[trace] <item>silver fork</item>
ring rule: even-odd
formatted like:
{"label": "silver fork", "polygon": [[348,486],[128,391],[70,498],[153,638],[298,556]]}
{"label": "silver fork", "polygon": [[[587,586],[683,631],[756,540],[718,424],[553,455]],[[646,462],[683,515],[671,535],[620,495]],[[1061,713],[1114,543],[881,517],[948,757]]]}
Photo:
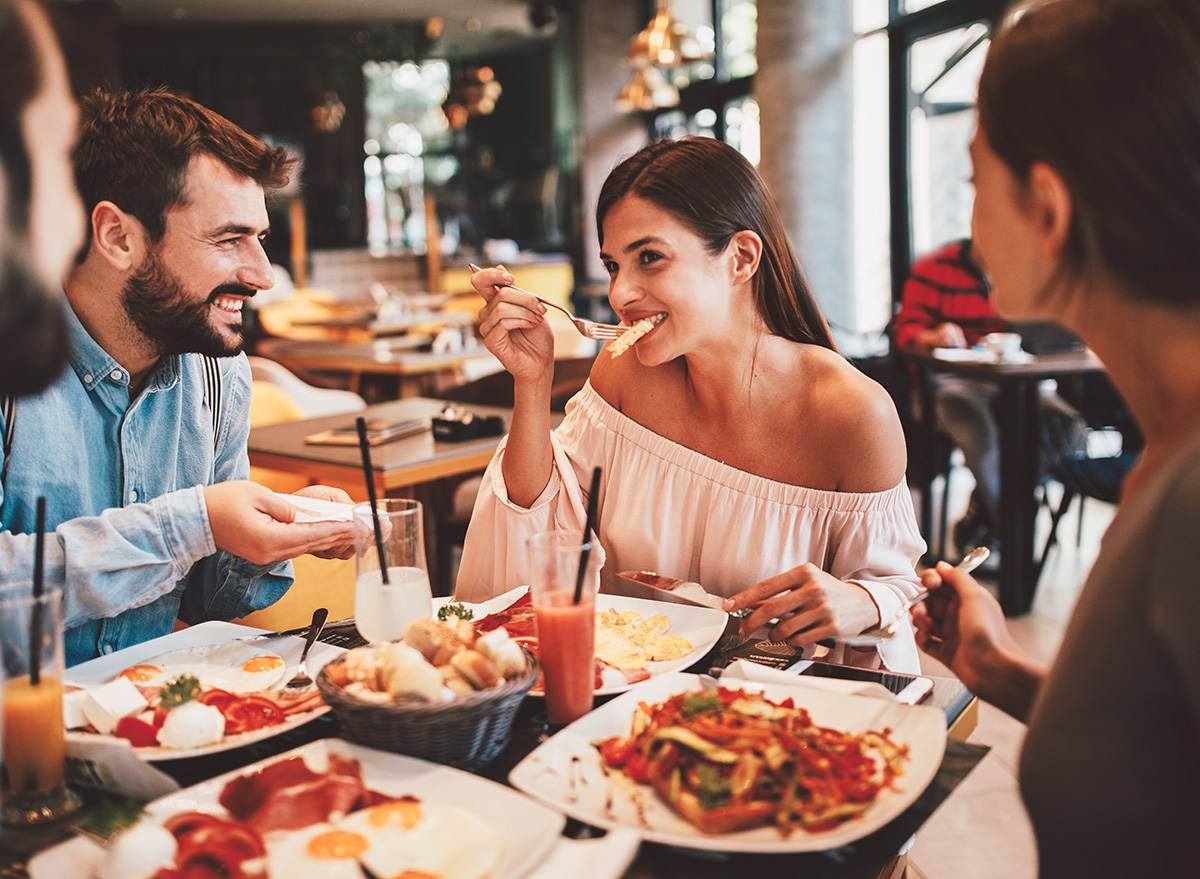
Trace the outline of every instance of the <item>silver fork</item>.
{"label": "silver fork", "polygon": [[285,686],[289,689],[308,687],[314,682],[307,672],[306,662],[307,656],[313,644],[323,629],[329,613],[327,609],[322,607],[314,611],[310,627],[305,637],[305,643],[300,658],[296,674]]}
{"label": "silver fork", "polygon": [[[513,285],[502,285],[532,296],[545,305],[555,308],[564,313],[571,321],[579,332],[585,337],[597,340],[613,340],[630,328],[604,324],[578,317],[562,306],[512,284]],[[469,262],[469,267],[475,272],[483,270],[478,266]]]}

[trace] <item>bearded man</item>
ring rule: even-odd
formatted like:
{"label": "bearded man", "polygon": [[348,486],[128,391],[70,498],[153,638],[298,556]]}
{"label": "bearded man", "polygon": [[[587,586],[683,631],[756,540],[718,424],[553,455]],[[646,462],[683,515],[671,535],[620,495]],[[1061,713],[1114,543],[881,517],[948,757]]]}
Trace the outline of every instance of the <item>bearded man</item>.
{"label": "bearded man", "polygon": [[[46,578],[65,585],[66,658],[69,665],[170,632],[177,616],[187,622],[238,617],[279,600],[291,583],[290,558],[303,552],[348,557],[353,539],[349,523],[295,524],[296,507],[246,479],[251,377],[242,348],[242,303],[274,282],[262,241],[269,231],[265,197],[286,184],[296,162],[280,148],[271,149],[214,112],[165,89],[117,93],[95,92],[81,103],[81,128],[75,154],[75,179],[88,220],[87,241],[65,283],[70,359],[66,372],[40,396],[18,399],[14,414],[0,416],[0,426],[12,429],[0,498],[0,578],[32,569],[36,497],[46,497]],[[302,493],[349,503],[343,491],[314,486]]]}

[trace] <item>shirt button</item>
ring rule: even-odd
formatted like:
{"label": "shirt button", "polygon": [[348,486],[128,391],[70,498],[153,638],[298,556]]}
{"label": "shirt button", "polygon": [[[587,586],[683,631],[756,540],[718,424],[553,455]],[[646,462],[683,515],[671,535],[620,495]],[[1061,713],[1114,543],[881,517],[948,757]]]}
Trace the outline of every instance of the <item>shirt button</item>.
{"label": "shirt button", "polygon": [[122,374],[119,369],[115,369],[110,373],[110,377],[114,380],[119,380],[122,378]]}
{"label": "shirt button", "polygon": [[84,378],[85,382],[90,384],[94,381],[94,377],[91,373],[87,373]]}
{"label": "shirt button", "polygon": [[136,490],[130,490],[129,496],[130,502],[136,502],[138,499],[138,494]]}
{"label": "shirt button", "polygon": [[101,652],[107,655],[113,653],[114,649],[112,644],[104,644],[101,648]]}

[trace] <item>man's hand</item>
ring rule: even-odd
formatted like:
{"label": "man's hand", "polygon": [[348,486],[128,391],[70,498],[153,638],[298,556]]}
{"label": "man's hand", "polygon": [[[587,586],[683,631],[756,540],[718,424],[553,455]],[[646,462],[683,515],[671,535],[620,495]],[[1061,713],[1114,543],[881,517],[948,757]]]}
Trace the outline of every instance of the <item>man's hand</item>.
{"label": "man's hand", "polygon": [[922,345],[928,349],[943,348],[966,348],[966,339],[963,329],[959,325],[952,322],[944,322],[934,327],[924,331],[921,335],[919,340]]}
{"label": "man's hand", "polygon": [[[350,505],[355,503],[351,496],[343,490],[329,486],[315,485],[306,487],[294,492],[295,496],[307,497]],[[353,557],[355,550],[355,543],[352,537],[345,545],[336,546],[326,550],[310,552],[316,557],[331,559],[335,558],[346,559]]]}
{"label": "man's hand", "polygon": [[[294,523],[296,507],[266,488],[248,481],[229,481],[206,486],[204,494],[210,525],[217,548],[241,557],[254,564],[269,565],[307,553],[333,555],[346,558],[353,550],[353,522]],[[308,495],[332,500],[349,500],[348,495],[336,489],[314,486],[322,493]]]}

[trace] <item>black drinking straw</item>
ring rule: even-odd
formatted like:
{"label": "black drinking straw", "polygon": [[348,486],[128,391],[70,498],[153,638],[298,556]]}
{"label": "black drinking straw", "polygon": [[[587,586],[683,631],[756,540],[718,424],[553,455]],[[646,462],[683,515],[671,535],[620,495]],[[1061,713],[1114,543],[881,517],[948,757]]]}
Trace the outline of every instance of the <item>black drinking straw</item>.
{"label": "black drinking straw", "polygon": [[598,497],[601,474],[601,467],[595,467],[593,471],[590,494],[587,509],[585,529],[583,533],[584,544],[582,549],[574,596],[574,604],[581,602],[582,590],[590,552],[591,535],[596,525],[596,518]]}
{"label": "black drinking straw", "polygon": [[33,580],[33,593],[34,603],[31,610],[30,631],[30,682],[32,686],[38,686],[40,679],[40,665],[43,635],[43,610],[41,602],[44,591],[44,533],[46,504],[44,497],[38,497],[36,504],[36,521],[35,554]]}
{"label": "black drinking straw", "polygon": [[384,585],[389,585],[388,569],[378,512],[371,460],[367,435],[367,425],[364,417],[360,416],[356,418],[356,425],[359,438],[363,468],[371,510],[376,544],[379,558],[382,581]]}

